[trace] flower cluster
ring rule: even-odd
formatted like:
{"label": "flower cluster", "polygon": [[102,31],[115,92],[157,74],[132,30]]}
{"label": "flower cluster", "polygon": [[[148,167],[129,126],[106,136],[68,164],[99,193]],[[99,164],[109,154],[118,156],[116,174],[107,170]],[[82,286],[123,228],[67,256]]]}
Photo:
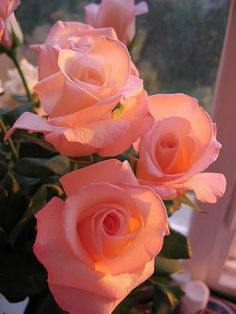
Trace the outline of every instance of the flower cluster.
{"label": "flower cluster", "polygon": [[[136,287],[150,277],[154,270],[154,259],[162,248],[164,236],[169,234],[169,230],[165,206],[162,200],[170,200],[189,191],[194,191],[199,201],[213,203],[225,192],[225,177],[220,173],[201,173],[217,158],[221,146],[216,139],[216,127],[209,116],[198,103],[196,99],[184,94],[158,94],[149,96],[145,90],[138,70],[133,63],[127,47],[135,35],[135,16],[149,11],[145,2],[135,5],[133,0],[102,0],[100,5],[90,4],[85,7],[87,23],[58,21],[51,29],[44,44],[31,46],[38,56],[38,82],[35,78],[34,91],[37,95],[45,112],[45,116],[30,112],[23,113],[14,124],[5,136],[6,141],[16,129],[23,129],[43,134],[45,142],[49,143],[59,153],[71,158],[97,154],[102,161],[68,173],[61,177],[60,181],[66,194],[66,200],[55,196],[36,214],[37,222],[37,235],[34,246],[34,253],[47,270],[49,287],[57,303],[66,311],[72,314],[108,314]],[[5,1],[0,6],[1,23],[5,24],[20,1]],[[133,170],[127,160],[122,163],[115,158],[129,149],[133,145],[132,153],[137,157],[137,167]]]}

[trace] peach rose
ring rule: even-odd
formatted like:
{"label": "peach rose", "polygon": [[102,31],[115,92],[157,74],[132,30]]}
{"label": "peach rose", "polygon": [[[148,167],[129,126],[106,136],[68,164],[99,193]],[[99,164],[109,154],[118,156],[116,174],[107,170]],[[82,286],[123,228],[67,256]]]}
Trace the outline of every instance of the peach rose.
{"label": "peach rose", "polygon": [[224,195],[226,184],[225,178],[222,174],[216,173],[199,173],[204,170],[213,162],[217,159],[221,146],[216,139],[216,126],[211,120],[208,114],[198,104],[196,99],[184,94],[160,94],[149,97],[149,108],[155,120],[153,127],[141,139],[139,145],[139,159],[137,169],[137,176],[143,184],[151,185],[163,199],[170,199],[188,191],[193,190],[200,201],[212,203],[216,202],[217,197]]}
{"label": "peach rose", "polygon": [[[58,22],[49,35],[45,45],[39,48],[39,66],[40,80],[34,88],[42,103],[44,110],[49,116],[48,120],[42,120],[37,116],[30,113],[25,113],[18,119],[8,135],[12,133],[16,127],[44,133],[46,141],[52,144],[60,153],[70,156],[86,155],[96,152],[102,155],[110,156],[119,154],[128,148],[132,143],[136,139],[149,129],[153,121],[148,109],[148,99],[141,80],[134,69],[127,49],[121,42],[110,37],[101,36],[102,30],[94,30],[90,26],[79,23],[66,23]],[[106,32],[113,31],[109,28]]]}
{"label": "peach rose", "polygon": [[117,40],[116,32],[110,27],[106,28],[94,29],[92,26],[78,22],[67,22],[57,21],[51,29],[44,44],[36,45],[32,45],[31,48],[35,50],[38,54],[39,72],[39,79],[41,80],[52,75],[56,73],[60,70],[58,63],[58,58],[59,54],[62,49],[68,49],[77,51],[86,52],[93,45],[96,40],[102,36],[106,36],[111,38]]}
{"label": "peach rose", "polygon": [[14,14],[14,10],[19,6],[21,1],[19,0],[1,0],[0,7],[0,40],[2,45],[9,47],[12,45],[12,32],[14,32],[16,37],[21,41],[23,36],[21,30],[17,21]]}
{"label": "peach rose", "polygon": [[34,247],[34,253],[47,270],[49,287],[59,305],[71,314],[106,314],[111,313],[118,303],[127,296],[129,292],[144,281],[154,272],[154,259],[161,249],[164,235],[168,234],[168,229],[165,208],[159,197],[150,188],[139,185],[127,161],[123,163],[116,160],[107,160],[70,173],[60,178],[68,198],[64,201],[55,197],[41,210],[36,214],[37,222],[37,235]]}
{"label": "peach rose", "polygon": [[132,40],[135,34],[135,16],[143,14],[148,12],[148,8],[147,3],[143,1],[136,5],[134,0],[102,0],[100,5],[96,4],[90,4],[85,6],[85,19],[87,23],[97,28],[104,27],[113,27],[118,37],[124,44],[128,45]]}

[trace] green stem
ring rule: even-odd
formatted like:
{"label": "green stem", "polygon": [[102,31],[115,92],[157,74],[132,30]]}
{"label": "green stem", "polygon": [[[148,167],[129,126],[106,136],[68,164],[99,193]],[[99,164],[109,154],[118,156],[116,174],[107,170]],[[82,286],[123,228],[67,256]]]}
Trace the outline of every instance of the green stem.
{"label": "green stem", "polygon": [[23,84],[27,95],[28,101],[32,103],[32,96],[30,91],[26,80],[23,72],[21,68],[20,63],[18,60],[16,51],[15,49],[13,50],[9,50],[7,53],[7,54],[12,60],[17,69]]}
{"label": "green stem", "polygon": [[[12,155],[17,159],[18,159],[18,155],[17,150],[11,138],[10,139],[9,137],[8,142],[10,146],[11,152],[12,150]],[[6,135],[7,131],[7,129],[4,122],[2,118],[0,118],[0,127],[5,135]]]}

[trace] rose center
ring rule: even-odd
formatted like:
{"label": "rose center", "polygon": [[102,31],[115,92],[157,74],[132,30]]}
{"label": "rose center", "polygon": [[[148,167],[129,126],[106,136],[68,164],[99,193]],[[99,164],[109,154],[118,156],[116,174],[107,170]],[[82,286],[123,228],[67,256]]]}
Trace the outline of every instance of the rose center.
{"label": "rose center", "polygon": [[163,137],[162,138],[160,141],[160,146],[164,149],[172,149],[176,147],[178,142],[175,135],[173,133],[169,133],[167,134]]}
{"label": "rose center", "polygon": [[120,226],[120,221],[118,216],[114,213],[110,213],[104,218],[103,222],[103,226],[106,233],[110,235],[114,235],[118,230]]}
{"label": "rose center", "polygon": [[85,69],[80,77],[80,81],[81,80],[88,83],[95,85],[102,86],[104,82],[104,80],[100,73],[96,70],[92,68],[88,68],[86,69]]}

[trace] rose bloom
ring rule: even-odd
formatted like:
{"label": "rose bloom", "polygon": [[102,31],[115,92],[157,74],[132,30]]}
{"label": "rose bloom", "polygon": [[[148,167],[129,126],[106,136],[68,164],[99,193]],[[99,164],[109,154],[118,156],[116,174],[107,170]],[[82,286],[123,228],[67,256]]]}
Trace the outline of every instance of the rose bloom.
{"label": "rose bloom", "polygon": [[116,155],[129,148],[133,141],[138,138],[149,129],[153,122],[148,106],[148,98],[146,93],[143,89],[143,82],[137,75],[137,71],[132,63],[127,49],[121,42],[117,40],[114,32],[111,28],[105,29],[95,29],[91,26],[75,22],[58,22],[51,30],[45,44],[36,47],[39,54],[39,81],[34,89],[40,99],[45,111],[50,118],[46,121],[30,113],[25,113],[18,119],[8,135],[12,133],[16,127],[43,133],[46,141],[50,143],[61,153],[68,156],[86,155],[97,152],[101,155],[111,156]]}
{"label": "rose bloom", "polygon": [[16,19],[15,15],[13,11],[19,6],[21,1],[19,0],[1,0],[0,7],[0,40],[1,44],[7,47],[11,47],[13,39],[13,32],[18,40],[21,41],[23,40],[23,35],[19,25]]}
{"label": "rose bloom", "polygon": [[134,0],[102,0],[100,4],[90,4],[85,6],[85,19],[87,23],[97,28],[104,27],[113,27],[119,39],[127,46],[132,40],[135,34],[135,16],[143,14],[148,12],[148,7],[146,2],[144,0],[136,5]]}
{"label": "rose bloom", "polygon": [[216,160],[222,145],[216,141],[216,126],[211,120],[208,114],[198,104],[196,99],[184,94],[159,94],[149,97],[149,108],[155,120],[153,127],[141,138],[138,149],[139,153],[139,159],[137,169],[137,176],[143,184],[147,184],[154,188],[163,199],[168,199],[173,198],[192,189],[200,201],[212,203],[216,202],[217,198],[224,194],[226,183],[225,178],[222,174],[216,173],[200,173]]}
{"label": "rose bloom", "polygon": [[165,208],[159,197],[152,189],[140,185],[127,162],[122,163],[116,160],[107,160],[67,174],[60,179],[67,196],[65,201],[55,197],[42,209],[36,214],[37,222],[37,235],[34,247],[34,253],[47,270],[49,287],[59,305],[66,311],[72,314],[106,314],[111,313],[118,303],[128,295],[130,291],[143,282],[153,273],[155,256],[159,253],[163,243],[163,236],[169,233]]}

